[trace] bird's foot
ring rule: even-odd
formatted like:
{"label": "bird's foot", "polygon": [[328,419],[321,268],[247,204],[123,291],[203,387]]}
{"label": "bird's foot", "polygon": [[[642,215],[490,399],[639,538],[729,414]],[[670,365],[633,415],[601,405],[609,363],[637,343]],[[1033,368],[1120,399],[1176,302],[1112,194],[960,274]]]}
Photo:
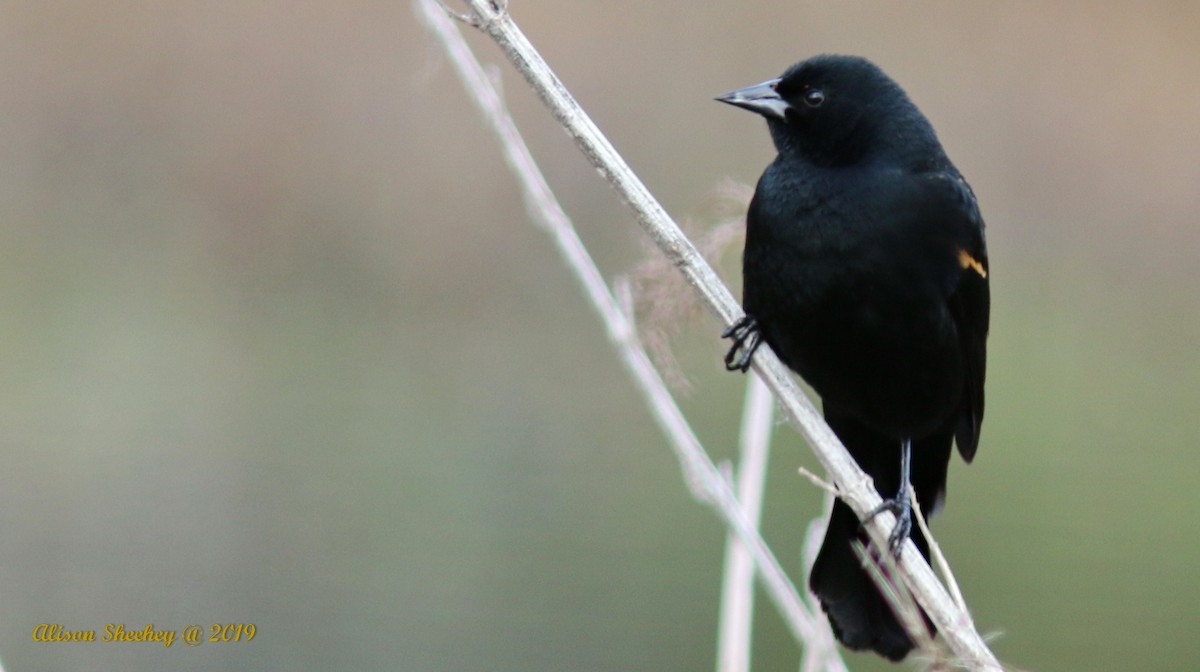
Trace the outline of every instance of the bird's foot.
{"label": "bird's foot", "polygon": [[749,369],[753,354],[762,343],[762,336],[757,321],[749,315],[745,315],[735,323],[723,331],[722,338],[729,338],[734,342],[724,357],[725,368],[730,371],[739,370],[744,373]]}
{"label": "bird's foot", "polygon": [[905,541],[910,535],[912,527],[912,517],[911,502],[907,492],[901,492],[894,498],[886,499],[865,518],[862,523],[864,525],[883,511],[890,511],[896,518],[896,524],[888,538],[888,548],[895,558],[899,558]]}

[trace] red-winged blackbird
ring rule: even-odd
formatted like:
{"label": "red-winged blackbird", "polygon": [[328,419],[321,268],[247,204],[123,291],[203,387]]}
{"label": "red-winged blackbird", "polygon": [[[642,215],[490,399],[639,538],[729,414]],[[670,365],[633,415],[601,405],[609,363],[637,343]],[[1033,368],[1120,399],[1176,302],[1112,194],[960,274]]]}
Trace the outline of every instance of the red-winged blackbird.
{"label": "red-winged blackbird", "polygon": [[[890,540],[895,552],[909,535],[927,558],[929,545],[911,524],[908,482],[925,512],[932,515],[943,503],[952,441],[968,463],[975,455],[984,408],[985,357],[990,304],[984,225],[971,189],[944,152],[929,122],[894,81],[863,57],[823,55],[800,62],[775,79],[716,98],[764,116],[778,154],[762,175],[749,207],[743,263],[745,317],[724,334],[735,341],[725,359],[728,368],[745,371],[761,339],[821,395],[826,420],[881,493],[896,495],[884,504],[899,520]],[[841,642],[851,649],[871,649],[892,660],[901,660],[914,646],[852,553],[851,539],[866,541],[854,512],[840,500],[835,503],[827,534],[809,580]]]}

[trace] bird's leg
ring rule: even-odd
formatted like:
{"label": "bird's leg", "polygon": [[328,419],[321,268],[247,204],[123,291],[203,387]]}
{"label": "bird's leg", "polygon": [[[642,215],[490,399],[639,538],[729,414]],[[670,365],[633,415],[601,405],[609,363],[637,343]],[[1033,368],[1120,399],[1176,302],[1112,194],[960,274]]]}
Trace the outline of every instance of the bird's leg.
{"label": "bird's leg", "polygon": [[730,371],[739,370],[743,373],[747,371],[750,365],[752,356],[761,343],[762,335],[756,320],[749,315],[745,315],[735,323],[723,331],[722,338],[732,338],[733,344],[724,357],[725,368]]}
{"label": "bird's leg", "polygon": [[886,499],[864,519],[863,525],[885,510],[892,512],[896,516],[897,522],[888,538],[888,547],[895,557],[899,557],[905,540],[909,537],[912,526],[910,491],[911,449],[911,440],[907,438],[901,442],[901,460],[900,487],[896,496],[891,499]]}

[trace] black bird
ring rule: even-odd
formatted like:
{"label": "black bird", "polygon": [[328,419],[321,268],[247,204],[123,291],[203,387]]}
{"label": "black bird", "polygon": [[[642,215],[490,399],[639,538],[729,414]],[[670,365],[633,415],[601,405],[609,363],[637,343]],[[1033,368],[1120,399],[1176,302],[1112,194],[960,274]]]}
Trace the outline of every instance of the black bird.
{"label": "black bird", "polygon": [[[882,506],[898,516],[889,544],[895,553],[909,535],[928,559],[928,541],[911,524],[908,482],[929,516],[942,505],[953,442],[967,463],[975,456],[984,408],[984,377],[990,300],[984,226],[973,191],[947,157],[930,123],[890,77],[860,56],[821,55],[793,65],[780,78],[725,94],[716,99],[765,116],[778,155],[761,176],[749,207],[743,263],[745,316],[724,334],[734,342],[725,360],[728,369],[745,371],[758,344],[764,341],[821,396],[826,420],[882,494],[895,496]],[[851,540],[866,541],[855,513],[840,500],[834,504],[827,534],[809,580],[841,643],[852,649],[870,649],[894,661],[906,656],[914,645],[853,555]]]}

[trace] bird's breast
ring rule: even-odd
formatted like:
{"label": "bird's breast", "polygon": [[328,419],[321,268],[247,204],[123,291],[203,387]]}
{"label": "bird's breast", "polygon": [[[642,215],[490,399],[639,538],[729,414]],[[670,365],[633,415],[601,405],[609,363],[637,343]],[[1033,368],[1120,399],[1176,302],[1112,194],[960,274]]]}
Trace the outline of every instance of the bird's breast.
{"label": "bird's breast", "polygon": [[871,425],[898,436],[920,436],[940,428],[957,407],[963,388],[962,357],[954,323],[934,282],[903,267],[888,267],[873,259],[835,254],[799,255],[767,254],[746,276],[745,295],[747,311],[758,319],[765,338],[775,351],[828,402],[861,417]]}

